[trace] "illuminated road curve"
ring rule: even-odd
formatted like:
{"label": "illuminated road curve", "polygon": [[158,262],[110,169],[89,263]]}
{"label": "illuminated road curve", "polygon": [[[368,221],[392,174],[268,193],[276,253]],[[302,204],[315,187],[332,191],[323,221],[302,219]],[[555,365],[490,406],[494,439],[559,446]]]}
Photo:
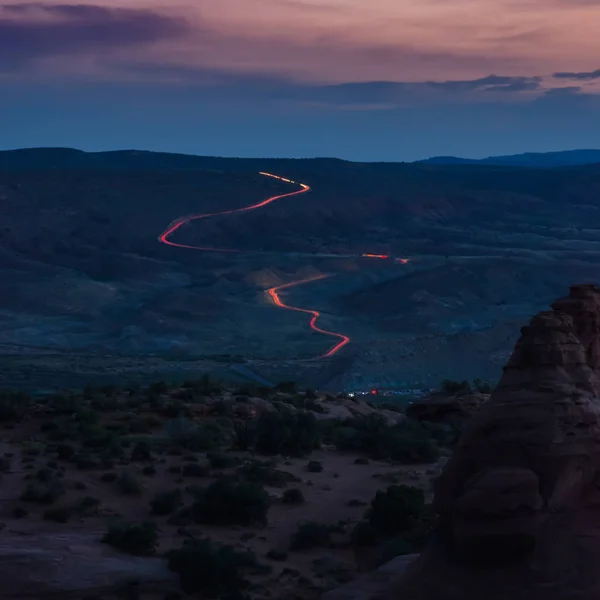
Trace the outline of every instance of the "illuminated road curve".
{"label": "illuminated road curve", "polygon": [[275,305],[279,307],[311,315],[309,325],[316,332],[337,338],[340,340],[337,344],[320,357],[323,358],[331,357],[347,344],[350,342],[350,338],[345,335],[325,330],[317,326],[316,322],[320,316],[320,311],[296,307],[283,303],[279,296],[279,291],[296,286],[322,279],[327,278],[329,275],[319,275],[309,278],[292,282],[271,288],[267,292],[272,299]]}
{"label": "illuminated road curve", "polygon": [[[300,183],[266,172],[260,172],[260,174],[292,184],[299,185],[301,189],[292,192],[271,197],[255,204],[235,209],[210,213],[199,214],[181,217],[172,222],[168,227],[158,238],[160,242],[170,246],[196,250],[219,252],[239,253],[241,250],[198,246],[173,242],[168,238],[187,222],[218,216],[247,212],[264,207],[278,200],[307,192],[311,189],[308,185]],[[271,288],[267,292],[275,305],[281,308],[311,315],[309,326],[316,332],[336,338],[337,343],[319,358],[331,357],[350,342],[350,338],[342,334],[322,329],[315,324],[321,315],[319,311],[291,306],[281,301],[278,293],[282,290],[329,277],[326,275],[320,275],[314,277],[292,282]],[[356,257],[386,259],[391,258],[386,255],[374,254],[360,254],[356,255],[349,254],[345,255],[330,255],[340,257]],[[397,258],[393,260],[406,264],[409,260],[404,258]],[[305,254],[312,257],[319,256],[312,254]]]}

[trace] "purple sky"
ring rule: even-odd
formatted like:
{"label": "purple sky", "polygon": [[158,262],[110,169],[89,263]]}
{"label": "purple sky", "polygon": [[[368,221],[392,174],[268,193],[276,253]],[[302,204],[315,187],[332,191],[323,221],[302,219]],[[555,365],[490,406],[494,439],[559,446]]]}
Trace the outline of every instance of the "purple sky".
{"label": "purple sky", "polygon": [[448,153],[474,157],[517,152],[600,147],[600,0],[246,0],[178,0],[162,4],[148,0],[100,0],[94,4],[64,4],[15,1],[0,6],[0,148],[32,146],[72,146],[90,150],[134,148],[232,156],[334,156],[357,160],[410,160]]}

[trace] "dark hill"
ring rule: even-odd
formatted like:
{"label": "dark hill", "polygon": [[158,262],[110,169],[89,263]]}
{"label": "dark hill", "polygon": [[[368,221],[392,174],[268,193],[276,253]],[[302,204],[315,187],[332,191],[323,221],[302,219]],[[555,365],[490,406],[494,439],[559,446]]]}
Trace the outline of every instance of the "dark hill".
{"label": "dark hill", "polygon": [[580,150],[564,151],[541,153],[527,153],[512,155],[490,157],[483,159],[468,159],[456,157],[448,157],[442,156],[429,158],[418,162],[427,164],[444,165],[492,165],[520,167],[547,168],[575,166],[600,163],[600,150],[594,149],[584,149]]}
{"label": "dark hill", "polygon": [[[600,165],[553,169],[510,167],[487,164],[448,165],[395,163],[354,163],[332,159],[238,159],[130,151],[88,153],[70,149],[40,148],[0,152],[0,200],[4,217],[0,229],[0,347],[26,349],[37,347],[87,354],[131,353],[145,357],[153,355],[191,359],[207,355],[239,355],[260,362],[261,374],[272,379],[285,361],[317,356],[328,348],[329,341],[309,330],[305,315],[274,308],[265,294],[267,288],[324,272],[331,278],[283,292],[290,304],[322,311],[324,328],[350,335],[352,366],[336,375],[335,387],[436,385],[442,378],[496,377],[521,323],[574,279],[595,280],[600,252]],[[241,207],[295,189],[288,184],[258,175],[266,170],[312,186],[310,193],[282,200],[256,211],[195,222],[179,229],[175,242],[240,250],[236,253],[199,252],[161,245],[156,238],[176,217]],[[294,362],[284,376],[320,386],[327,368],[314,361],[308,375]],[[363,251],[411,258],[409,264],[359,259]],[[352,254],[346,259],[320,257],[316,254]],[[108,358],[103,373],[117,372]],[[35,363],[35,378],[46,364]]]}

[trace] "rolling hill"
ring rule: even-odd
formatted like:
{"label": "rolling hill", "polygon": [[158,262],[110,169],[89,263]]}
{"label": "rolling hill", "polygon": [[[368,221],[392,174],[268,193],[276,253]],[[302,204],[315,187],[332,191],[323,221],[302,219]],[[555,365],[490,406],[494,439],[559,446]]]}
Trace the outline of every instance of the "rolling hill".
{"label": "rolling hill", "polygon": [[[39,385],[69,382],[73,373],[80,379],[124,378],[154,369],[173,377],[204,369],[209,360],[240,362],[273,380],[293,377],[306,384],[338,388],[431,386],[447,376],[496,378],[520,324],[573,283],[596,279],[600,242],[600,165],[547,169],[476,164],[462,165],[359,163],[330,159],[231,159],[131,151],[91,153],[68,149],[32,149],[0,152],[0,200],[4,209],[0,236],[0,348],[3,353],[3,381]],[[277,202],[261,210],[189,223],[176,233],[180,243],[242,250],[238,253],[198,252],[161,245],[156,239],[171,221],[183,215],[238,208],[293,189],[291,185],[258,175],[262,169],[311,185],[311,193]],[[285,299],[293,305],[321,311],[323,327],[349,335],[353,340],[336,363],[305,361],[326,351],[329,341],[308,329],[306,316],[272,307],[266,289],[305,277],[307,273],[327,274],[329,278],[285,292]],[[409,265],[358,258],[364,252],[410,257]],[[351,254],[343,260],[322,255]]]}

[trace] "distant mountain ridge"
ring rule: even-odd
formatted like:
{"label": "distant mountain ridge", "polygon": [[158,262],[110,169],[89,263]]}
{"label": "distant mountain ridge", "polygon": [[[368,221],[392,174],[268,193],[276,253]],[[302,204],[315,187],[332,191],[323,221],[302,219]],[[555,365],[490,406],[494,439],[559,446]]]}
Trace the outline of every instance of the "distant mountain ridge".
{"label": "distant mountain ridge", "polygon": [[[0,150],[0,169],[177,169],[211,169],[229,171],[246,170],[257,170],[271,166],[275,168],[327,163],[332,166],[349,166],[362,164],[397,165],[403,162],[392,161],[371,163],[348,161],[332,157],[290,158],[272,157],[256,158],[211,156],[127,149],[110,151],[90,152],[69,148],[40,147],[9,150]],[[600,148],[541,153],[526,153],[514,155],[494,156],[482,159],[472,159],[450,156],[437,156],[426,159],[402,164],[442,166],[469,165],[544,168],[576,167],[596,164],[600,164]]]}
{"label": "distant mountain ridge", "polygon": [[578,166],[600,163],[600,149],[582,149],[580,150],[562,151],[542,153],[528,153],[500,156],[494,156],[483,159],[468,159],[450,156],[439,156],[415,162],[423,164],[444,165],[460,165],[464,164],[475,165],[488,165],[543,168]]}

